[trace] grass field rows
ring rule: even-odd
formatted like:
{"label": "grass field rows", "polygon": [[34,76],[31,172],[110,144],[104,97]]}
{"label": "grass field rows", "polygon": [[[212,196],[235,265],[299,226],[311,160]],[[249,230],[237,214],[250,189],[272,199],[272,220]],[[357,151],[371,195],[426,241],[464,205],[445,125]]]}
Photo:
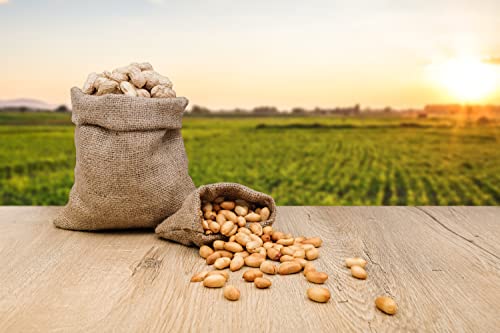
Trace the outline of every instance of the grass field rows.
{"label": "grass field rows", "polygon": [[[452,126],[442,121],[419,120],[416,126],[399,125],[402,119],[287,118],[185,118],[183,134],[190,163],[189,170],[196,185],[225,181],[238,182],[272,195],[280,205],[500,205],[500,126]],[[61,205],[65,203],[72,184],[74,163],[73,128],[68,114],[0,114],[0,205]]]}

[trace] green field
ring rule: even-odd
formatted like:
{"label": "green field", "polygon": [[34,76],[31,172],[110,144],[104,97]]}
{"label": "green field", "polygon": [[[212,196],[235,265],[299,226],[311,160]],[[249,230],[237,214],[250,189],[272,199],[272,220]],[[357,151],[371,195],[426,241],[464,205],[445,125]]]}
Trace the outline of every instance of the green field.
{"label": "green field", "polygon": [[[223,181],[238,182],[272,195],[279,205],[500,205],[500,125],[456,124],[452,121],[436,120],[407,120],[400,118],[313,118],[271,117],[253,118],[221,117],[203,118],[187,117],[184,121],[183,134],[190,163],[189,170],[196,185]],[[64,205],[72,185],[74,161],[73,130],[69,114],[41,113],[13,113],[1,112],[0,117],[0,205]]]}

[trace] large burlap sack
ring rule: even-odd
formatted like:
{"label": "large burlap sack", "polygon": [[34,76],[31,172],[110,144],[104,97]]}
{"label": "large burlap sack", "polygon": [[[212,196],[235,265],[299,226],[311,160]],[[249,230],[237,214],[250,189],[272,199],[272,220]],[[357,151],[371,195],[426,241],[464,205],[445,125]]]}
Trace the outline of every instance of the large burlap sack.
{"label": "large burlap sack", "polygon": [[73,108],[72,121],[76,125],[75,132],[76,159],[75,180],[68,202],[54,222],[57,227],[76,230],[123,229],[124,228],[152,228],[179,209],[187,196],[195,187],[188,173],[188,163],[181,132],[183,112],[189,101],[184,98],[134,98],[124,95],[91,96],[83,94],[79,88],[72,88],[71,95]]}
{"label": "large burlap sack", "polygon": [[260,206],[267,206],[271,212],[268,220],[259,222],[263,226],[272,225],[276,218],[276,206],[272,197],[266,194],[256,191],[237,183],[216,183],[214,184],[204,185],[193,191],[189,194],[178,211],[157,226],[155,231],[160,237],[187,245],[193,245],[200,246],[206,244],[211,244],[214,240],[228,238],[220,234],[212,235],[206,235],[201,224],[203,217],[201,214],[201,201],[212,201],[217,197],[222,196],[227,200],[242,199],[250,203],[254,203]]}

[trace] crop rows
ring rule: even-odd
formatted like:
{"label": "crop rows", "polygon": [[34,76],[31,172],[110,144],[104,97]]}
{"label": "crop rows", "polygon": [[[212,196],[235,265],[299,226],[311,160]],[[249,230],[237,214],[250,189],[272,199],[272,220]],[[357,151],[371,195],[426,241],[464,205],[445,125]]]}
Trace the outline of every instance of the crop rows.
{"label": "crop rows", "polygon": [[[264,119],[185,118],[183,134],[190,163],[190,173],[196,185],[225,181],[238,182],[272,195],[280,205],[500,205],[500,128],[492,126],[484,127],[422,128],[374,127],[364,128],[360,120],[349,120],[361,128],[287,128],[288,124],[315,122],[335,123],[346,121],[331,119]],[[36,126],[0,123],[0,205],[61,205],[65,203],[73,181],[74,155],[72,124],[62,126],[59,119],[57,125]],[[261,123],[278,125],[267,127],[257,127]]]}

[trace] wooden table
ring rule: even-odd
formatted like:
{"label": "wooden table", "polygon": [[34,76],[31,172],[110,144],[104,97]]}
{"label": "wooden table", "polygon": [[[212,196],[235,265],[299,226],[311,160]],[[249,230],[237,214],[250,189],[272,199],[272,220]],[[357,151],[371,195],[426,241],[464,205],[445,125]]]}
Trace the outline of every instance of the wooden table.
{"label": "wooden table", "polygon": [[[195,249],[161,240],[150,231],[137,231],[93,233],[58,230],[50,222],[61,208],[57,207],[0,207],[0,332],[56,331],[77,332],[173,332],[196,331],[233,332],[293,332],[377,331],[500,332],[500,207],[280,207],[275,229],[307,236],[319,235],[325,240],[315,266],[331,275],[325,286],[333,293],[328,304],[313,303],[306,298],[305,292],[310,285],[301,274],[271,277],[273,284],[269,290],[259,290],[241,279],[242,271],[231,273],[230,282],[242,290],[240,302],[230,302],[224,299],[221,289],[207,289],[198,283],[188,283],[192,273],[208,269]],[[343,264],[343,258],[360,255],[368,260],[368,280],[353,279]],[[394,316],[384,315],[373,306],[377,295],[390,295],[398,302],[399,312]]]}

